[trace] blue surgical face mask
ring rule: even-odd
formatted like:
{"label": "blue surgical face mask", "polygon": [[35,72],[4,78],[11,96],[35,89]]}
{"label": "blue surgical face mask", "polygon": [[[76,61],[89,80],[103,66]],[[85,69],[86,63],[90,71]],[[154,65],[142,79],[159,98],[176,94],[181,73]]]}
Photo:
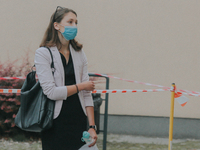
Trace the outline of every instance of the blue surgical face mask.
{"label": "blue surgical face mask", "polygon": [[65,39],[69,41],[70,40],[74,39],[76,37],[77,33],[77,27],[75,26],[66,26],[60,25],[63,26],[65,28],[64,32],[62,32],[60,31]]}

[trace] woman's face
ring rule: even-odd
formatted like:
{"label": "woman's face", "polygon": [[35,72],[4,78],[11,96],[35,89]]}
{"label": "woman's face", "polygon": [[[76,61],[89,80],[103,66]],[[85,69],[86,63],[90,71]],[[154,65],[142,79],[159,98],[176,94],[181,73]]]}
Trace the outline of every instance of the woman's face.
{"label": "woman's face", "polygon": [[78,20],[77,22],[77,18],[75,14],[71,12],[70,12],[66,14],[65,14],[64,18],[61,20],[59,28],[61,32],[64,32],[64,26],[77,26]]}

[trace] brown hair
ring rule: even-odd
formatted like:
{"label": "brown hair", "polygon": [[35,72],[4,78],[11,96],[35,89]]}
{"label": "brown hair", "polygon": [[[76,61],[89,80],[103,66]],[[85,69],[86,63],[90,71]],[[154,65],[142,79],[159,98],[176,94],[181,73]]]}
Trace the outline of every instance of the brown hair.
{"label": "brown hair", "polygon": [[[70,9],[66,8],[59,7],[61,8],[59,9],[57,9],[52,15],[50,19],[50,24],[49,22],[48,28],[47,28],[42,41],[40,45],[40,47],[45,47],[43,46],[48,47],[55,46],[55,45],[59,48],[57,49],[61,49],[62,45],[59,39],[58,35],[57,31],[58,32],[54,27],[54,22],[60,23],[61,21],[67,13],[71,12],[75,14],[77,16],[76,12]],[[75,39],[71,40],[69,42],[72,46],[74,49],[74,50],[78,51],[82,49],[82,44],[78,43]]]}

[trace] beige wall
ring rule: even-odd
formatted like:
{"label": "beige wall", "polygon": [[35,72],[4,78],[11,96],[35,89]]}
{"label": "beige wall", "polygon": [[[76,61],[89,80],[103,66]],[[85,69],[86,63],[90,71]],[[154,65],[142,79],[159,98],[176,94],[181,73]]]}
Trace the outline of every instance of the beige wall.
{"label": "beige wall", "polygon": [[[177,88],[200,91],[200,58],[200,43],[200,20],[199,16],[200,12],[200,1],[194,0],[176,0],[172,1],[164,0],[95,0],[70,0],[36,0],[32,1],[18,0],[0,0],[0,25],[1,29],[0,40],[0,60],[14,59],[23,56],[25,51],[30,51],[32,61],[34,57],[34,52],[38,47],[48,23],[51,14],[54,12],[57,5],[68,7],[74,9],[78,14],[79,25],[78,26],[78,38],[80,42],[84,44],[84,50],[88,58],[89,66],[89,72],[105,73],[123,78],[168,86],[175,81]],[[170,92],[158,92],[156,93],[146,93],[110,94],[109,99],[109,114],[115,114],[141,115],[150,116],[169,116],[170,110]],[[175,101],[175,117],[200,118],[200,97],[195,97],[189,96],[190,100],[186,106],[182,107]],[[110,89],[147,89],[153,87],[124,82],[112,79],[111,78]],[[103,106],[101,111],[103,112]]]}

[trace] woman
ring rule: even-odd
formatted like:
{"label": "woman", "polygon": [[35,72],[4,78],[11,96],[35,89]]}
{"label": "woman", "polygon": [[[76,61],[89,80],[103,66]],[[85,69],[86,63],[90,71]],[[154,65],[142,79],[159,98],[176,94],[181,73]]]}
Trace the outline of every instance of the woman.
{"label": "woman", "polygon": [[[91,91],[93,91],[95,87],[93,82],[89,80],[87,69],[87,62],[86,57],[82,49],[82,45],[80,44],[74,39],[77,33],[77,14],[73,10],[65,8],[58,6],[55,12],[51,17],[50,22],[40,46],[40,48],[36,50],[35,59],[36,72],[42,88],[45,95],[52,100],[55,100],[55,105],[53,127],[46,131],[42,132],[42,148],[45,150],[77,150],[86,143],[81,141],[82,134],[87,128],[87,118],[89,122],[89,127],[88,131],[94,140],[94,142],[88,146],[90,147],[95,145],[97,139],[95,122],[94,121],[94,112],[93,101],[91,95]],[[53,55],[55,71],[53,76],[50,65],[51,63],[51,57],[49,51],[44,47],[49,47]]]}

